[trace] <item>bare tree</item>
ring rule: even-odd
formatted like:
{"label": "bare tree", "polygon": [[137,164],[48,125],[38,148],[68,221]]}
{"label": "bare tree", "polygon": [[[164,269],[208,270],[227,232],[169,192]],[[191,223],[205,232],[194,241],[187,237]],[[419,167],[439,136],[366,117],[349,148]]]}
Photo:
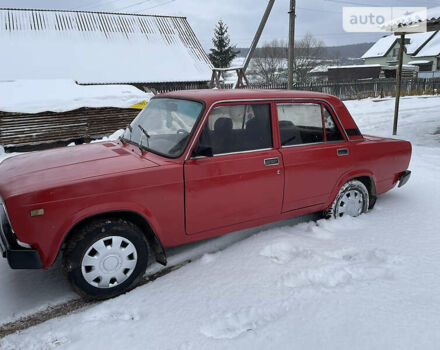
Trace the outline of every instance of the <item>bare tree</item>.
{"label": "bare tree", "polygon": [[263,47],[257,50],[254,57],[251,62],[249,77],[254,77],[257,82],[268,84],[277,84],[285,81],[287,77],[286,72],[286,60],[287,44],[282,41],[275,40],[264,44]]}
{"label": "bare tree", "polygon": [[309,81],[308,72],[312,69],[319,64],[325,52],[324,43],[323,41],[314,37],[311,33],[307,33],[303,38],[295,43],[295,60],[294,64],[295,70],[295,80],[300,83],[305,83]]}
{"label": "bare tree", "polygon": [[[251,67],[248,76],[251,78],[255,77],[256,82],[271,84],[277,84],[287,82],[288,75],[287,68],[287,52],[288,54],[287,43],[284,41],[274,40],[266,44],[255,52],[255,56],[252,60]],[[307,83],[309,80],[308,72],[320,63],[325,51],[324,43],[308,32],[302,39],[295,42],[294,81],[298,83]]]}

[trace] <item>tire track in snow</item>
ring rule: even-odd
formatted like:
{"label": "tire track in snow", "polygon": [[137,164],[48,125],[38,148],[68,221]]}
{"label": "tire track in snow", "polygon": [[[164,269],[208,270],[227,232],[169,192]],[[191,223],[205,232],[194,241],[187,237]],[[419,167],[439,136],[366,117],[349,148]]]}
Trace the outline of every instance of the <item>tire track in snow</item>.
{"label": "tire track in snow", "polygon": [[[68,315],[76,312],[81,311],[98,304],[104,301],[86,301],[82,299],[76,299],[54,306],[49,307],[44,310],[28,316],[26,316],[14,321],[0,325],[0,340],[8,335],[15,333],[40,324],[49,320],[59,317]],[[161,277],[179,269],[193,261],[190,258],[180,263],[167,267],[155,273],[144,276],[137,287],[150,283]]]}

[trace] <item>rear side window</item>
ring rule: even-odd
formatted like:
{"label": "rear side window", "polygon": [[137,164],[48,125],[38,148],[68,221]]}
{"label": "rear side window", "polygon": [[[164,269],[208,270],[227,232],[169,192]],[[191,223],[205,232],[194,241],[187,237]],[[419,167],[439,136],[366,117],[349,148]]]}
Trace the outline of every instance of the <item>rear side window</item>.
{"label": "rear side window", "polygon": [[322,142],[324,141],[324,131],[323,127],[321,105],[312,103],[285,103],[277,105],[281,142],[282,146],[296,145],[303,144]]}
{"label": "rear side window", "polygon": [[344,141],[344,139],[334,119],[331,114],[327,108],[328,107],[323,107],[324,113],[324,122],[326,130],[326,137],[327,141]]}
{"label": "rear side window", "polygon": [[270,106],[269,104],[242,104],[244,105],[222,106],[216,107],[211,113],[202,133],[199,140],[199,145],[204,147],[208,146],[211,147],[214,155],[262,149],[272,148],[272,136]]}

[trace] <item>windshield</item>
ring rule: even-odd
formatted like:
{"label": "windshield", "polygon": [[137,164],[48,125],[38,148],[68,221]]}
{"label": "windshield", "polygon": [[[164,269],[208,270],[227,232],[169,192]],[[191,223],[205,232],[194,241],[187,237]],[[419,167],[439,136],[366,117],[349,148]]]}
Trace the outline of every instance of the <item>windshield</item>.
{"label": "windshield", "polygon": [[151,100],[141,113],[135,119],[125,131],[122,137],[123,140],[133,143],[145,149],[170,157],[177,157],[181,155],[185,148],[189,140],[192,131],[203,108],[202,104],[194,101],[168,98],[157,98]]}

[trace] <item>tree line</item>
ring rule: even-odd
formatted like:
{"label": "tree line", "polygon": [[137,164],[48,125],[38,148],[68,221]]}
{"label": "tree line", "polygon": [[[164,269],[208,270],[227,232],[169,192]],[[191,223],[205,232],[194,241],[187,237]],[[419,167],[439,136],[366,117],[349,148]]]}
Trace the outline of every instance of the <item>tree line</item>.
{"label": "tree line", "polygon": [[[281,40],[272,40],[274,41],[264,43],[262,47],[258,48],[255,52],[247,72],[248,77],[253,83],[276,84],[287,82],[288,78],[287,60],[288,54],[288,50],[287,41]],[[307,33],[302,39],[295,41],[294,62],[294,80],[299,83],[307,83],[310,79],[308,72],[319,64],[325,53],[324,42],[314,37],[311,33]],[[214,31],[214,36],[212,40],[214,46],[210,51],[209,57],[214,67],[219,68],[228,68],[239,52],[231,42],[227,25],[220,19]]]}

